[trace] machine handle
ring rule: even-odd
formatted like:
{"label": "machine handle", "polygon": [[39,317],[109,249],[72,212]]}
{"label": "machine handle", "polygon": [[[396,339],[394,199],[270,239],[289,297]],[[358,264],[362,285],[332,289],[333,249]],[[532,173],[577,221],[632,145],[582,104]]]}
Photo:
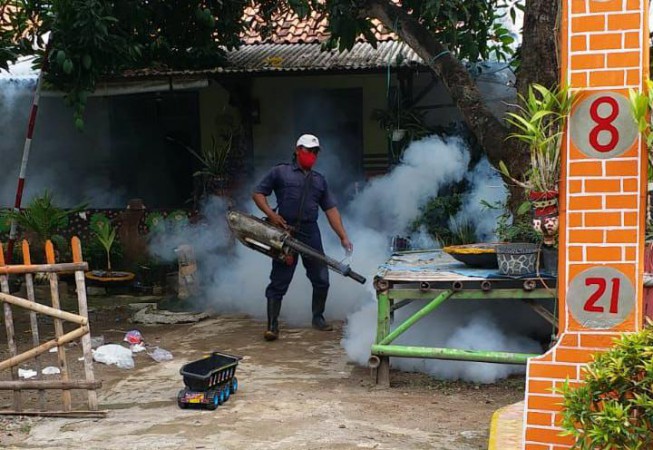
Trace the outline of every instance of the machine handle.
{"label": "machine handle", "polygon": [[331,269],[362,284],[366,283],[366,279],[358,273],[352,271],[350,267],[343,264],[325,255],[318,252],[314,249],[291,237],[287,237],[284,241],[284,245],[307,257],[323,262]]}

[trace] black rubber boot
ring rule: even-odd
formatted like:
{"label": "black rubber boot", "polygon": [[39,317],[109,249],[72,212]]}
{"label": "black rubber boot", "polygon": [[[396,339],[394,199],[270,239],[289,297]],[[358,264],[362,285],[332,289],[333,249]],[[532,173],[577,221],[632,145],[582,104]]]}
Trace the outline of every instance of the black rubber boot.
{"label": "black rubber boot", "polygon": [[314,290],[312,300],[312,315],[313,313],[312,324],[313,328],[322,331],[332,331],[333,329],[331,325],[327,323],[323,315],[325,310],[325,306],[328,292],[328,290]]}
{"label": "black rubber boot", "polygon": [[276,340],[279,336],[278,317],[280,313],[282,299],[267,299],[267,312],[268,322],[267,329],[264,335],[265,340],[270,341]]}

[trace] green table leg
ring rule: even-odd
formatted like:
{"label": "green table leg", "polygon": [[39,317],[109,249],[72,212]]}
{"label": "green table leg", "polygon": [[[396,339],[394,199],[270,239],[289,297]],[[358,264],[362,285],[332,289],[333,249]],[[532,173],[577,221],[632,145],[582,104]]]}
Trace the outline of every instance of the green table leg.
{"label": "green table leg", "polygon": [[[377,334],[376,343],[378,344],[384,340],[390,333],[390,301],[387,290],[382,291],[377,291],[377,298],[378,310],[377,319]],[[390,375],[389,356],[381,356],[377,369],[373,369],[375,379],[373,381],[379,386],[385,388],[390,388]]]}

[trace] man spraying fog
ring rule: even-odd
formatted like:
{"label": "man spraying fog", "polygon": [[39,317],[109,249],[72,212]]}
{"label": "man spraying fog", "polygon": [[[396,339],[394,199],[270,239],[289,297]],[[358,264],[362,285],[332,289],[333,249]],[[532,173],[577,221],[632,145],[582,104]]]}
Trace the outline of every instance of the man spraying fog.
{"label": "man spraying fog", "polygon": [[[321,236],[317,221],[319,207],[324,211],[330,225],[339,238],[342,246],[347,252],[351,252],[353,247],[344,228],[337,204],[329,189],[324,176],[312,169],[318,158],[320,144],[316,135],[304,134],[298,138],[292,162],[277,165],[272,168],[256,187],[252,197],[256,205],[268,218],[271,223],[281,228],[289,230],[296,239],[323,253]],[[269,341],[277,340],[279,334],[278,321],[282,300],[292,280],[297,264],[297,255],[289,257],[286,261],[273,260],[269,284],[266,289],[268,323],[264,338]],[[302,256],[302,262],[313,288],[312,303],[312,324],[314,328],[324,331],[331,331],[332,327],[325,321],[324,314],[329,285],[328,267],[325,263]],[[267,198],[273,191],[277,201],[276,213],[268,203]]]}

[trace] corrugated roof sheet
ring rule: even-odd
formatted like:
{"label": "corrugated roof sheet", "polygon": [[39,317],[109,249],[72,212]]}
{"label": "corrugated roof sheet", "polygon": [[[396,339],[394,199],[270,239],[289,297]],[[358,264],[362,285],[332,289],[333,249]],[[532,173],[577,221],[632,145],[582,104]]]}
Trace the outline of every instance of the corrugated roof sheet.
{"label": "corrugated roof sheet", "polygon": [[170,71],[150,69],[123,72],[123,77],[136,78],[158,76],[175,76],[212,74],[287,72],[310,71],[365,70],[385,68],[389,65],[395,66],[399,65],[404,66],[422,65],[423,61],[412,49],[402,42],[392,41],[379,42],[376,49],[367,43],[356,43],[351,50],[343,52],[336,50],[322,52],[320,44],[263,44],[247,45],[227,53],[228,65],[211,69],[197,70]]}
{"label": "corrugated roof sheet", "polygon": [[223,71],[232,71],[264,72],[271,71],[363,69],[381,68],[399,63],[403,65],[420,64],[422,61],[412,49],[403,43],[394,41],[379,42],[376,49],[366,43],[357,43],[350,51],[340,52],[336,50],[330,51],[321,51],[320,44],[262,44],[245,46],[236,51],[229,53],[228,57],[231,67],[225,67]]}

